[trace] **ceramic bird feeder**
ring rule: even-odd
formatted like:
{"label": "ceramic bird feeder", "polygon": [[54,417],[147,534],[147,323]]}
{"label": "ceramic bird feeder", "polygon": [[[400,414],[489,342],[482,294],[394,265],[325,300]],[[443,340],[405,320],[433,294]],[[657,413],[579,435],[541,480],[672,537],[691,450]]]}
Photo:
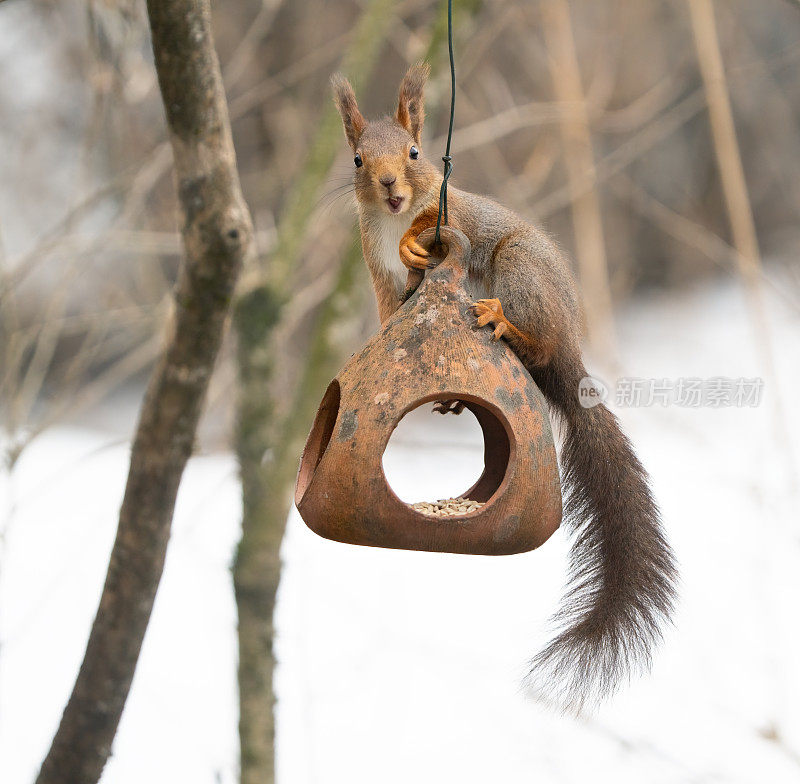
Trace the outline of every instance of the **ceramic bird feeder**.
{"label": "ceramic bird feeder", "polygon": [[[430,272],[413,295],[343,368],[326,391],[302,455],[295,492],[295,503],[306,524],[321,536],[345,543],[416,550],[490,555],[513,554],[541,546],[560,525],[562,510],[558,467],[546,403],[538,387],[505,341],[491,341],[492,329],[475,329],[467,272],[469,241],[460,231],[442,227],[441,235],[448,256]],[[382,457],[392,433],[404,415],[426,402],[462,401],[478,420],[484,437],[484,472],[463,497],[482,504],[478,510],[456,516],[433,517],[403,502],[391,489],[383,472]]]}

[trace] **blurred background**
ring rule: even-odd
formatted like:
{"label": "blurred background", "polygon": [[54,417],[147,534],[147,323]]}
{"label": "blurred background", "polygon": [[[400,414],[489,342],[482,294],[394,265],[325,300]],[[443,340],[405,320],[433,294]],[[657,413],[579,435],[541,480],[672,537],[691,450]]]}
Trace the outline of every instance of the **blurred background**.
{"label": "blurred background", "polygon": [[[611,397],[652,478],[683,573],[681,609],[650,677],[637,682],[589,719],[557,717],[519,690],[526,660],[541,646],[564,579],[568,539],[562,532],[536,553],[498,559],[363,550],[320,540],[289,515],[276,613],[277,779],[283,782],[451,781],[790,782],[800,777],[800,635],[794,598],[800,588],[798,490],[800,295],[800,7],[787,0],[716,0],[711,25],[702,0],[455,0],[455,39],[458,82],[452,183],[493,197],[548,230],[574,261],[586,312],[588,367],[614,391],[623,379],[763,379],[758,405],[636,405]],[[0,733],[0,780],[32,782],[73,684],[104,577],[141,396],[162,342],[182,253],[172,166],[143,4],[121,0],[7,0],[0,4]],[[230,571],[245,514],[237,462],[272,489],[273,529],[282,533],[299,452],[326,383],[379,323],[355,230],[351,157],[330,99],[328,79],[339,68],[353,78],[366,117],[394,111],[399,81],[408,65],[424,57],[432,64],[423,152],[435,160],[443,153],[449,91],[443,3],[430,0],[231,0],[213,5],[216,42],[225,81],[243,190],[255,222],[257,257],[243,273],[239,305],[209,392],[196,451],[182,485],[164,580],[105,782],[237,781],[237,611]],[[427,411],[402,424],[384,459],[393,486],[410,501],[463,491],[481,454],[480,431],[465,416],[436,419]]]}

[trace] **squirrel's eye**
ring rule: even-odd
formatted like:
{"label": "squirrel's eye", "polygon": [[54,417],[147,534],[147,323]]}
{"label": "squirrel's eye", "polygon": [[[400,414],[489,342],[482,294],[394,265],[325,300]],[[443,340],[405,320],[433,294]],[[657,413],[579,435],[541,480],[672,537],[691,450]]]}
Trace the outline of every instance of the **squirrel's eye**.
{"label": "squirrel's eye", "polygon": [[415,160],[418,158],[419,152],[419,151],[416,146],[411,146],[409,153],[410,154],[410,158]]}
{"label": "squirrel's eye", "polygon": [[360,167],[363,165],[363,161],[360,155],[361,154],[356,154],[354,158],[354,162],[356,167]]}

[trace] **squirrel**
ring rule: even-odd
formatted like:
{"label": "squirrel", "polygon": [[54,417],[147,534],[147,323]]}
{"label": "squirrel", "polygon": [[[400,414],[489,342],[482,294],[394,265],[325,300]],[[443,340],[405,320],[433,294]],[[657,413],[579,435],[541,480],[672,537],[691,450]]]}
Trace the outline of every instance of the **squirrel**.
{"label": "squirrel", "polygon": [[[538,695],[568,711],[577,712],[614,692],[635,671],[649,669],[653,646],[660,641],[676,600],[677,570],[644,469],[613,413],[603,403],[585,409],[579,401],[579,383],[587,375],[580,352],[581,322],[575,289],[568,263],[553,241],[542,231],[490,199],[448,186],[448,225],[463,231],[471,243],[468,273],[469,285],[482,296],[472,305],[476,327],[492,327],[494,339],[505,339],[543,392],[553,417],[564,426],[560,455],[562,483],[567,491],[563,516],[573,535],[567,587],[552,640],[533,658],[527,683]],[[396,116],[369,122],[360,113],[352,85],[338,73],[331,78],[333,94],[354,159],[354,185],[364,257],[372,279],[382,324],[402,305],[409,270],[420,275],[440,261],[432,252],[432,232],[421,233],[437,224],[442,174],[423,156],[421,138],[424,121],[424,87],[430,71],[425,63],[411,66],[401,83]],[[460,412],[459,401],[440,401],[438,412]]]}

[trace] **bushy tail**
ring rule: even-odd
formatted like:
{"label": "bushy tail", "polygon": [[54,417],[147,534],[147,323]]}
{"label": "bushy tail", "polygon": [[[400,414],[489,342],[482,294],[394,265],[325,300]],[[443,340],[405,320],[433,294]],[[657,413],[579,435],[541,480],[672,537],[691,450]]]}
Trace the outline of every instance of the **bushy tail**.
{"label": "bushy tail", "polygon": [[532,661],[528,683],[536,693],[565,710],[577,712],[614,692],[634,672],[649,669],[652,647],[661,640],[663,624],[668,621],[676,598],[676,569],[673,555],[663,533],[659,512],[651,494],[646,473],[613,414],[603,404],[584,409],[579,403],[578,384],[586,373],[579,358],[555,358],[546,368],[537,370],[534,376],[566,429],[561,455],[562,483],[566,490],[565,521],[575,535],[570,555],[569,579],[563,603],[555,618],[558,633]]}

